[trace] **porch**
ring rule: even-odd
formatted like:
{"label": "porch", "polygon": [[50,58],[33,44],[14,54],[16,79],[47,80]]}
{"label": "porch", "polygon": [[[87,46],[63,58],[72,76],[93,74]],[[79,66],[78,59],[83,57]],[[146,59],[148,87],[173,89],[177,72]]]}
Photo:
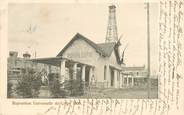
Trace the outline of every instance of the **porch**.
{"label": "porch", "polygon": [[53,73],[51,67],[54,66],[59,69],[58,70],[58,71],[54,71],[54,73],[57,72],[55,73],[59,74],[59,81],[61,85],[62,88],[64,88],[64,85],[62,85],[65,81],[70,80],[76,80],[81,81],[85,83],[85,86],[89,86],[89,85],[94,83],[95,82],[94,73],[94,67],[95,66],[91,65],[77,61],[70,59],[59,57],[53,57],[49,58],[42,58],[32,59],[31,61],[35,63],[40,63],[45,64],[47,65],[49,69],[47,73],[47,75],[51,73]]}

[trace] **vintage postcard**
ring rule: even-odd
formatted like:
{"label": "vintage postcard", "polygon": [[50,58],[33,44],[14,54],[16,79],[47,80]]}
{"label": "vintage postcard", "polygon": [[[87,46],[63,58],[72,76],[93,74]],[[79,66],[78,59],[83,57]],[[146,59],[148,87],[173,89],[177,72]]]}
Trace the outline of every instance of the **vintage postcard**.
{"label": "vintage postcard", "polygon": [[183,32],[184,27],[183,25],[184,1],[180,0],[172,1],[145,1],[141,0],[133,1],[116,1],[112,0],[106,1],[75,0],[65,1],[38,1],[6,1],[2,2],[0,12],[0,41],[1,45],[0,49],[1,63],[1,92],[0,115],[59,115],[99,115],[103,114],[132,115],[171,115],[173,114],[184,115],[184,91],[183,64],[184,60],[183,55],[183,47],[184,43]]}

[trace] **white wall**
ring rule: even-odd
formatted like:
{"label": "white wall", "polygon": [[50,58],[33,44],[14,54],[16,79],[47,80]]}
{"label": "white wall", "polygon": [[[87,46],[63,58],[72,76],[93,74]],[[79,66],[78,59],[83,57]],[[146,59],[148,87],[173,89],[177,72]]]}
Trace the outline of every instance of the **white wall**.
{"label": "white wall", "polygon": [[[75,41],[74,41],[68,49],[64,52],[63,57],[75,60],[75,61],[79,61],[79,62],[95,66],[94,73],[95,77],[98,83],[99,82],[104,82],[104,65],[110,66],[109,65],[119,68],[122,67],[117,63],[114,51],[112,53],[110,57],[106,57],[100,56],[100,54],[96,52],[96,50],[86,42],[84,40],[80,39],[79,39]],[[107,80],[110,84],[110,71],[109,71],[106,77]]]}

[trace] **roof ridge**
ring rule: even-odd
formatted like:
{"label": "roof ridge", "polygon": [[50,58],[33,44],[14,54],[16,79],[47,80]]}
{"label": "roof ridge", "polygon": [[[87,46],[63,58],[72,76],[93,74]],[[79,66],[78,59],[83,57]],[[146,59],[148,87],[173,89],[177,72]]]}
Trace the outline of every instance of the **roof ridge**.
{"label": "roof ridge", "polygon": [[100,49],[100,53],[104,53],[106,57],[107,55],[103,50],[102,48],[98,46],[98,44],[94,42],[86,37],[85,37],[79,33],[77,33],[78,38],[79,37],[82,37],[86,40],[90,42],[94,45],[95,45],[95,46],[99,51]]}
{"label": "roof ridge", "polygon": [[78,33],[71,39],[73,40],[69,40],[71,41],[61,50],[57,56],[57,57],[62,55],[64,51],[68,48],[70,44],[74,42],[76,39],[81,38],[91,45],[92,47],[96,49],[96,51],[102,55],[107,56],[108,56],[103,50],[102,48],[98,46],[99,45],[89,39],[85,37],[79,33]]}

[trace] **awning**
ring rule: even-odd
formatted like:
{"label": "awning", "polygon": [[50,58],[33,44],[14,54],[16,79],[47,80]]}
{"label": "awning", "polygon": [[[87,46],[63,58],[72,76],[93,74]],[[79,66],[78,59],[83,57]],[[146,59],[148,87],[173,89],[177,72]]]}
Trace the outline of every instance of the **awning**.
{"label": "awning", "polygon": [[29,60],[37,63],[50,64],[48,65],[58,66],[59,67],[61,63],[61,60],[65,60],[70,62],[77,63],[82,65],[86,65],[92,67],[94,67],[94,65],[92,65],[78,61],[71,59],[60,57],[50,57],[46,58],[41,58],[31,59]]}
{"label": "awning", "polygon": [[37,63],[40,63],[47,64],[55,66],[60,66],[60,63],[63,58],[61,57],[50,57],[46,58],[41,58],[31,59],[29,60]]}

